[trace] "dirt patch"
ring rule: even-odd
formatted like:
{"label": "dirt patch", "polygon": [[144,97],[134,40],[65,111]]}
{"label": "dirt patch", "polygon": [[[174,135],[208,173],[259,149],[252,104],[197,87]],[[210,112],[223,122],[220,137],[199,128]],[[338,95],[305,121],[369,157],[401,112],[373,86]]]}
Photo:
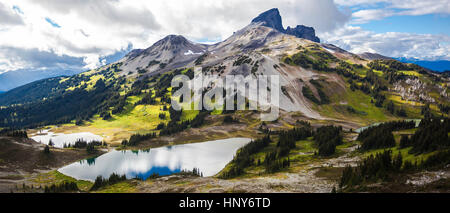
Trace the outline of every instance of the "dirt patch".
{"label": "dirt patch", "polygon": [[153,193],[169,192],[186,193],[220,193],[224,192],[233,193],[268,193],[275,192],[294,193],[317,192],[330,192],[334,185],[333,181],[324,180],[315,177],[311,171],[306,171],[298,173],[283,173],[284,178],[280,178],[278,174],[268,176],[253,178],[242,178],[229,180],[225,180],[212,177],[179,177],[176,179],[161,178],[154,180],[139,182],[137,189],[138,192]]}
{"label": "dirt patch", "polygon": [[319,168],[317,172],[314,174],[318,177],[319,177],[332,180],[339,180],[341,176],[344,169],[343,167],[321,167],[323,168]]}

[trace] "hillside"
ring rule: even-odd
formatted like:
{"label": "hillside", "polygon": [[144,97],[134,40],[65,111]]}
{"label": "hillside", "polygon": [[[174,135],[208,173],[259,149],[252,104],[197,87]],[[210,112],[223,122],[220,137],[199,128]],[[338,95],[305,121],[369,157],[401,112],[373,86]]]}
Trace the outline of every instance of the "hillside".
{"label": "hillside", "polygon": [[[278,11],[271,10],[254,19],[250,25],[238,31],[225,41],[212,45],[195,44],[182,36],[169,35],[145,50],[134,50],[116,63],[69,77],[61,77],[42,80],[20,87],[0,95],[0,105],[7,106],[0,110],[0,127],[34,127],[54,124],[83,123],[97,127],[116,127],[124,128],[128,131],[153,131],[159,123],[168,123],[168,119],[158,119],[159,114],[169,114],[168,107],[170,103],[170,82],[174,74],[186,73],[195,66],[203,66],[203,73],[225,76],[230,74],[257,75],[279,74],[281,82],[280,106],[284,117],[299,116],[309,120],[344,121],[354,126],[402,118],[419,118],[423,116],[423,108],[427,106],[432,114],[448,116],[448,78],[411,64],[406,64],[393,60],[379,59],[373,60],[365,59],[329,44],[321,44],[284,33]],[[196,114],[183,113],[183,119],[192,119]],[[138,121],[136,125],[124,124],[123,119]]]}
{"label": "hillside", "polygon": [[[286,33],[277,10],[269,10],[256,18],[246,27],[233,34],[230,38],[213,45],[196,44],[181,36],[169,35],[145,50],[134,50],[116,63],[69,77],[60,77],[42,80],[20,87],[0,95],[0,105],[6,106],[0,110],[0,127],[33,127],[57,124],[81,124],[105,127],[128,127],[125,131],[153,131],[158,124],[170,122],[169,118],[161,119],[157,117],[160,113],[169,114],[170,94],[170,80],[176,74],[191,72],[194,66],[202,66],[204,74],[217,74],[223,77],[232,74],[255,75],[279,75],[281,82],[280,106],[282,111],[282,119],[297,116],[314,121],[341,121],[356,127],[375,122],[407,118],[421,118],[426,110],[435,115],[448,116],[448,77],[427,70],[416,65],[403,63],[372,54],[359,56],[348,52],[330,44],[322,44]],[[183,119],[193,119],[196,114],[183,112]],[[135,124],[124,124],[125,120],[142,121]],[[310,37],[315,34],[304,34],[303,37]],[[366,58],[377,58],[372,60]]]}
{"label": "hillside", "polygon": [[[210,177],[200,177],[198,173],[183,172],[167,177],[154,173],[148,180],[132,179],[119,181],[92,189],[97,192],[328,192],[339,186],[340,191],[392,191],[391,186],[399,187],[397,191],[449,191],[438,188],[448,183],[449,168],[441,165],[448,163],[449,102],[450,77],[446,74],[436,73],[414,64],[404,63],[374,53],[354,54],[331,44],[320,43],[313,28],[300,25],[294,28],[284,28],[279,10],[273,9],[261,14],[224,41],[211,45],[197,44],[180,35],[168,35],[146,49],[135,49],[115,63],[72,76],[43,79],[0,94],[0,132],[7,136],[0,138],[0,146],[7,147],[0,157],[18,162],[9,152],[17,148],[19,158],[26,156],[19,147],[26,147],[33,161],[40,161],[42,145],[27,139],[11,138],[9,129],[27,129],[28,135],[39,135],[44,130],[56,133],[91,133],[103,137],[102,148],[131,151],[134,158],[141,152],[150,153],[150,148],[165,146],[170,150],[176,145],[232,138],[249,138],[254,139],[238,151],[218,174]],[[171,106],[172,91],[171,82],[176,75],[184,74],[193,80],[196,70],[205,75],[216,75],[223,79],[230,75],[258,76],[263,75],[277,75],[280,79],[279,107],[280,115],[275,121],[262,122],[259,115],[265,110],[225,110],[223,106],[212,111],[202,110],[174,110]],[[53,170],[44,172],[36,171],[33,183],[54,183],[73,179]],[[69,153],[70,160],[85,156],[84,150],[68,147],[51,149],[56,153]],[[380,174],[364,174],[363,162],[370,166],[386,166]],[[43,166],[61,166],[69,161],[60,156],[52,164],[48,163]],[[76,181],[84,187],[78,191],[88,192],[95,183]],[[431,179],[423,185],[408,183],[423,178]],[[434,179],[437,173],[446,175],[441,181]],[[373,183],[381,180],[384,184],[365,186],[366,182]],[[212,85],[204,91],[223,88]],[[21,166],[33,169],[29,161]],[[270,85],[261,85],[269,90],[276,89]],[[388,157],[390,162],[377,163]],[[245,97],[246,106],[252,99]]]}
{"label": "hillside", "polygon": [[48,70],[33,70],[35,71],[24,70],[10,71],[0,74],[0,91],[8,91],[17,87],[36,81],[43,79],[56,77],[59,76],[68,76],[80,73],[80,71],[68,70],[55,70],[52,69]]}

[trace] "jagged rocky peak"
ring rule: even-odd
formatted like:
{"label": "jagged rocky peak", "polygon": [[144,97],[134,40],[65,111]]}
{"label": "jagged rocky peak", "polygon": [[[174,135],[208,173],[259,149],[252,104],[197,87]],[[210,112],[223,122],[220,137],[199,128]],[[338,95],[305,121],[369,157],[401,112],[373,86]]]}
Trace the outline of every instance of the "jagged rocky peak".
{"label": "jagged rocky peak", "polygon": [[272,28],[277,30],[280,32],[291,35],[301,38],[309,40],[320,43],[320,39],[315,35],[315,30],[313,27],[309,27],[302,25],[298,25],[294,28],[289,27],[285,30],[282,23],[282,19],[278,9],[274,8],[264,12],[254,19],[253,18],[252,23],[261,23],[263,27],[264,26]]}
{"label": "jagged rocky peak", "polygon": [[259,15],[259,16],[252,20],[252,23],[263,23],[263,26],[269,27],[277,30],[281,32],[285,32],[284,28],[282,24],[282,19],[280,15],[279,11],[277,8],[273,8],[273,9],[267,11]]}
{"label": "jagged rocky peak", "polygon": [[301,38],[307,39],[315,42],[320,43],[320,39],[315,35],[315,30],[313,27],[309,27],[302,25],[297,25],[297,27],[293,28],[289,27],[287,28],[285,33],[288,34]]}

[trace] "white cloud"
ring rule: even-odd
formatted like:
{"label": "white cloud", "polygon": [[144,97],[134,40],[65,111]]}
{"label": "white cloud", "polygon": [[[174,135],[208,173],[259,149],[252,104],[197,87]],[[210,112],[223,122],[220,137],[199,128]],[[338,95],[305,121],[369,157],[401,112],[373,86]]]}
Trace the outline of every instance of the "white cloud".
{"label": "white cloud", "polygon": [[[364,22],[390,15],[386,11],[407,13],[412,14],[435,13],[449,13],[448,0],[441,1],[435,0],[422,3],[417,0],[400,1],[396,0],[351,0],[347,1],[335,0],[340,5],[348,6],[357,5],[375,5],[380,2],[388,3],[388,8],[366,8],[356,12],[352,15],[348,9],[339,10],[333,0],[213,0],[192,0],[188,1],[178,0],[154,0],[150,1],[134,0],[0,0],[0,48],[10,48],[33,54],[51,53],[48,57],[52,56],[57,59],[65,56],[82,60],[80,67],[87,69],[96,67],[105,63],[103,59],[107,56],[127,49],[130,44],[135,48],[146,48],[158,40],[169,34],[178,34],[183,35],[193,40],[218,40],[225,39],[236,31],[249,24],[252,19],[262,12],[275,7],[279,8],[283,18],[284,26],[293,26],[300,24],[314,27],[320,35],[339,35],[332,33],[337,29],[341,29],[353,16],[353,21]],[[41,63],[29,60],[43,60],[37,57],[28,57],[1,51],[0,72],[9,70],[35,68]],[[364,36],[354,37],[351,45],[354,50],[358,42],[362,45],[361,49],[367,49],[367,45],[359,41],[365,41]],[[64,62],[60,61],[53,65],[42,62],[42,66],[59,66]],[[46,19],[47,18],[56,23],[60,28],[53,27]],[[328,41],[333,41],[338,39],[327,36]],[[444,55],[448,53],[439,49]],[[377,41],[382,43],[381,37]],[[373,33],[367,35],[373,37]]]}
{"label": "white cloud", "polygon": [[8,46],[0,47],[0,74],[4,71],[22,69],[31,69],[35,70],[44,69],[49,69],[74,70],[78,70],[83,69],[83,58],[78,58],[65,55],[58,55],[53,52],[41,51],[35,48],[27,49],[17,48]]}
{"label": "white cloud", "polygon": [[[22,21],[23,25],[14,25],[0,32],[0,47],[7,46],[24,49],[36,49],[53,53],[58,56],[65,55],[84,58],[85,68],[92,68],[103,64],[100,60],[105,56],[127,48],[131,44],[136,48],[146,48],[168,34],[180,34],[194,40],[217,39],[225,39],[233,33],[246,25],[261,12],[275,7],[279,7],[286,25],[304,24],[315,27],[317,31],[324,32],[332,30],[348,21],[350,14],[345,14],[338,10],[332,0],[320,0],[316,1],[300,0],[250,0],[246,1],[234,0],[217,0],[213,1],[195,0],[188,1],[168,0],[141,1],[137,0],[80,0],[76,1],[68,0],[0,0],[0,6],[7,9],[9,15],[19,18],[15,22]],[[8,64],[9,69],[21,69],[28,64],[24,61],[19,63],[20,59],[15,59],[14,63],[6,57],[4,64]],[[45,20],[50,20],[61,27],[55,27]],[[18,14],[18,9],[24,13]],[[0,11],[0,15],[6,14]]]}
{"label": "white cloud", "polygon": [[404,10],[405,11],[398,13],[401,15],[414,15],[437,14],[450,14],[450,1],[448,0],[429,0],[425,1],[421,0],[396,0],[392,2],[392,8],[396,8]]}
{"label": "white cloud", "polygon": [[0,2],[0,29],[3,27],[7,26],[16,25],[22,25],[23,23],[22,19],[18,13],[19,12],[15,11],[12,7],[9,8],[5,5]]}
{"label": "white cloud", "polygon": [[356,9],[352,16],[353,16],[355,23],[364,23],[371,20],[378,20],[387,17],[397,15],[412,15],[416,16],[418,15],[437,14],[450,15],[450,1],[448,0],[380,0],[334,0],[338,5],[345,6],[354,6],[361,9]]}
{"label": "white cloud", "polygon": [[378,53],[386,56],[395,57],[399,57],[416,58],[430,60],[450,60],[450,36],[446,35],[419,34],[409,33],[390,32],[384,33],[376,33],[364,30],[359,27],[348,26],[331,33],[326,33],[321,36],[326,41],[325,42],[334,44],[342,48],[355,53],[360,53],[367,52]]}
{"label": "white cloud", "polygon": [[380,20],[386,17],[392,16],[394,13],[393,11],[382,9],[369,9],[367,10],[360,10],[356,12],[353,13],[352,16],[355,19],[351,22],[354,24],[359,24],[368,22],[372,20]]}

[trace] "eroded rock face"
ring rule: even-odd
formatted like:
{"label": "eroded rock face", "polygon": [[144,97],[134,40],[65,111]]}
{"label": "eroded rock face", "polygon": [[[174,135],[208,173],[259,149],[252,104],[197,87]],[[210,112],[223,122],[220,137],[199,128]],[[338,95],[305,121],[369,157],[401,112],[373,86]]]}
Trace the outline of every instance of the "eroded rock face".
{"label": "eroded rock face", "polygon": [[296,37],[306,39],[315,42],[320,43],[320,39],[315,35],[315,30],[313,27],[309,27],[302,25],[298,25],[294,28],[289,27],[286,29],[284,29],[279,11],[276,7],[272,9],[267,11],[259,15],[259,16],[252,20],[252,23],[262,23],[262,27],[263,26],[269,27],[275,29],[280,32],[291,35],[296,36]]}
{"label": "eroded rock face", "polygon": [[315,42],[320,43],[320,39],[315,35],[315,30],[313,27],[309,27],[302,25],[297,25],[297,27],[296,28],[292,28],[288,27],[285,33],[291,35],[301,38],[307,39]]}
{"label": "eroded rock face", "polygon": [[284,32],[285,30],[282,24],[282,19],[280,15],[279,11],[277,8],[273,8],[273,9],[267,11],[260,14],[259,16],[252,20],[252,23],[256,23],[260,22],[264,23],[263,26],[269,27],[277,30],[281,32]]}
{"label": "eroded rock face", "polygon": [[358,54],[361,58],[369,60],[375,60],[379,59],[384,60],[391,60],[392,58],[375,53],[365,52],[364,53]]}

